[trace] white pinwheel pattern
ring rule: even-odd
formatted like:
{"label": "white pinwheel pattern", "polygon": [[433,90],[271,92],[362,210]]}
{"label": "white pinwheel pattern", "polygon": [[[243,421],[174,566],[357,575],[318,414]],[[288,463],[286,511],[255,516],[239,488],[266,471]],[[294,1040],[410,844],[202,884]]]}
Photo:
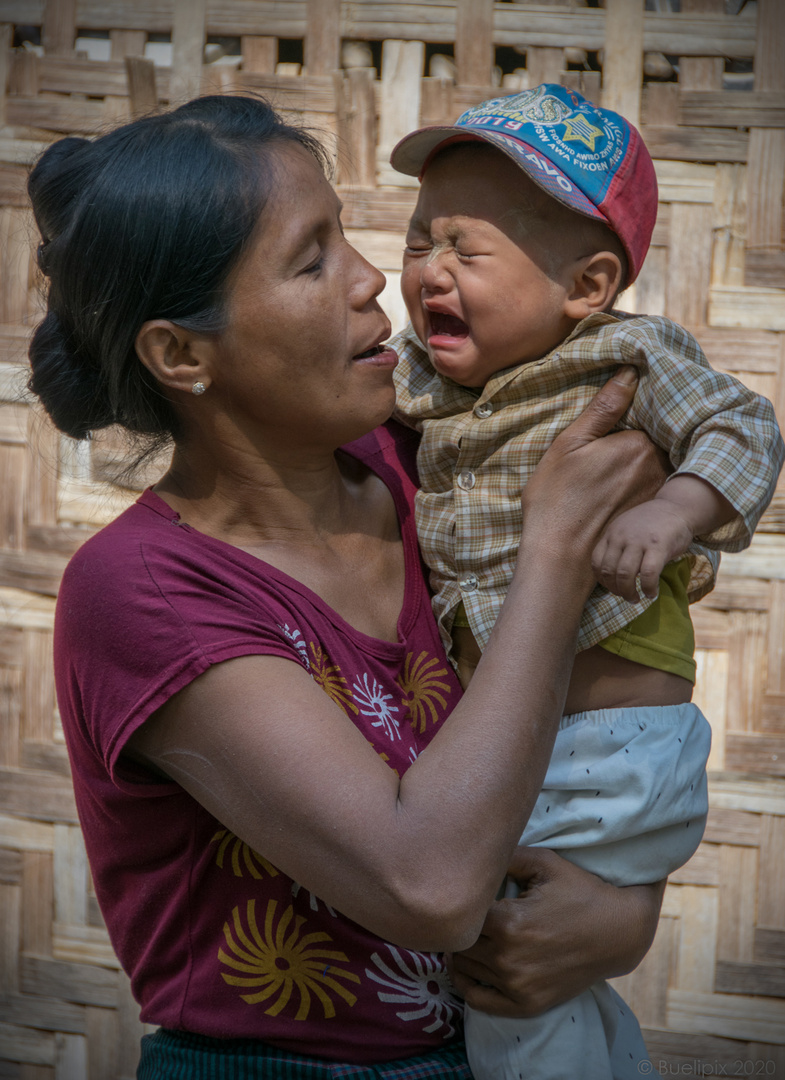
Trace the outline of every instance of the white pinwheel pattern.
{"label": "white pinwheel pattern", "polygon": [[[432,1022],[423,1027],[423,1031],[429,1033],[435,1032],[444,1027],[443,1039],[451,1037],[455,1031],[452,1021],[461,1011],[461,1003],[453,994],[446,971],[436,953],[420,953],[398,949],[391,945],[386,945],[398,970],[394,970],[377,952],[370,958],[379,971],[366,967],[366,976],[386,989],[377,992],[380,1001],[406,1007],[396,1012],[398,1018],[405,1021],[416,1021],[433,1017]],[[403,956],[409,957],[409,964]]]}
{"label": "white pinwheel pattern", "polygon": [[362,677],[362,685],[359,680],[354,682],[353,687],[354,698],[364,716],[373,716],[377,718],[371,722],[371,727],[381,727],[391,740],[400,739],[399,720],[394,714],[400,712],[399,707],[390,704],[393,698],[393,694],[384,692],[384,686],[366,672]]}
{"label": "white pinwheel pattern", "polygon": [[279,629],[281,629],[288,640],[290,640],[298,651],[301,660],[306,670],[310,671],[310,664],[307,652],[307,645],[299,630],[290,628],[288,624],[279,624]]}
{"label": "white pinwheel pattern", "polygon": [[[329,913],[334,917],[338,917],[336,911],[329,905],[318,897],[312,892],[308,890],[310,899],[309,904],[311,910],[315,912],[319,911],[319,903],[321,902]],[[303,888],[299,883],[292,881],[291,893],[295,899]]]}

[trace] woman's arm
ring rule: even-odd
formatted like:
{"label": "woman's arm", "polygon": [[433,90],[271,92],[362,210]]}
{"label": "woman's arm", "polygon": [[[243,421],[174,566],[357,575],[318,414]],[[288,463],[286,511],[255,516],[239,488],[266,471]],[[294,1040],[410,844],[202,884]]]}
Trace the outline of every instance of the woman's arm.
{"label": "woman's arm", "polygon": [[474,1009],[506,1016],[533,1016],[576,996],[600,979],[623,975],[635,968],[648,950],[656,932],[665,883],[624,887],[612,886],[547,849],[521,847],[516,850],[509,871],[522,891],[518,899],[500,900],[491,906],[479,939],[468,949],[451,957],[450,973],[457,990]]}
{"label": "woman's arm", "polygon": [[516,572],[501,614],[470,689],[422,755],[401,778],[387,767],[352,723],[302,669],[278,657],[248,656],[215,665],[174,697],[133,737],[131,750],[178,782],[221,822],[286,873],[371,931],[413,949],[458,949],[475,941],[540,787],[562,708],[581,610],[592,585],[590,553],[610,515],[652,494],[663,477],[640,463],[650,459],[636,435],[599,439],[624,412],[635,386],[621,377],[607,385],[579,420],[557,438],[526,489],[524,529]]}

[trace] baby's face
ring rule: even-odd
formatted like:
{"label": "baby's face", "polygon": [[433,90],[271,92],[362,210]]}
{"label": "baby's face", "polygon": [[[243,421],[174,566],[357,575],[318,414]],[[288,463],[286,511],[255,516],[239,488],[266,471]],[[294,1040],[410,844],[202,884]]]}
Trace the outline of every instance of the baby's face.
{"label": "baby's face", "polygon": [[436,370],[464,386],[481,387],[500,370],[539,359],[565,338],[574,325],[563,310],[569,291],[565,260],[552,260],[563,268],[554,272],[542,250],[542,239],[527,238],[521,223],[522,190],[531,182],[509,158],[494,149],[480,150],[472,144],[437,156],[426,171],[407,236],[402,275],[402,293],[413,325]]}

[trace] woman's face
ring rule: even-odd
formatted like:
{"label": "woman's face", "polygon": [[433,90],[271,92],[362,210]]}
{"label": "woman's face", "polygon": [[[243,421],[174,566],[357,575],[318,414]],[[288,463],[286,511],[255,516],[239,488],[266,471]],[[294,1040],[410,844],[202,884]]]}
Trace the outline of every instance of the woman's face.
{"label": "woman's face", "polygon": [[244,428],[251,437],[270,437],[280,445],[326,441],[334,446],[360,436],[388,418],[394,406],[392,371],[398,359],[393,350],[380,348],[390,333],[390,324],[376,300],[386,281],[345,239],[340,220],[341,203],[311,155],[299,145],[285,143],[272,152],[272,190],[250,245],[230,279],[227,330],[219,337],[213,383],[234,423]]}

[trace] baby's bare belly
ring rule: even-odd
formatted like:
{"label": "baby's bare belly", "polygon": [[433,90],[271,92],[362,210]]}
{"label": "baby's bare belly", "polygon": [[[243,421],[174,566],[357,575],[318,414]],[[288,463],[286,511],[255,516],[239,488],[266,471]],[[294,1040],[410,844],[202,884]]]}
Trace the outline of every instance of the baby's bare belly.
{"label": "baby's bare belly", "polygon": [[[682,704],[690,701],[692,696],[692,683],[682,677],[621,658],[597,646],[576,654],[564,709],[565,714],[604,709]],[[482,654],[469,628],[454,628],[453,638],[459,678],[465,689]]]}

